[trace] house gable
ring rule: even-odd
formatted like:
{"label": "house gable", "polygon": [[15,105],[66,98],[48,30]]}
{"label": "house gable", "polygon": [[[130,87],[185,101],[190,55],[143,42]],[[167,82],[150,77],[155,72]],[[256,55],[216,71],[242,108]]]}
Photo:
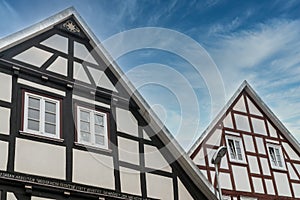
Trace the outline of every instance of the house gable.
{"label": "house gable", "polygon": [[300,197],[297,193],[297,188],[299,188],[300,172],[297,168],[299,165],[299,152],[297,149],[297,144],[293,138],[279,122],[279,121],[262,102],[250,86],[245,82],[217,118],[207,131],[196,143],[189,153],[191,157],[200,170],[216,188],[216,181],[214,165],[211,163],[211,159],[217,148],[221,146],[227,146],[227,153],[220,163],[220,180],[223,194],[231,199],[243,196],[246,197],[270,199],[279,198],[296,199]]}

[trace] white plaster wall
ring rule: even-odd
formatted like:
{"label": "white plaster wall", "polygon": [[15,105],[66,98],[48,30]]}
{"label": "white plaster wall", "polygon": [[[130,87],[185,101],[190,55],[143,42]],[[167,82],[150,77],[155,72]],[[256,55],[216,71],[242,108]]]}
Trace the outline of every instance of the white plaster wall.
{"label": "white plaster wall", "polygon": [[235,114],[234,115],[235,119],[237,128],[238,130],[242,130],[245,131],[250,132],[250,129],[248,117],[243,115]]}
{"label": "white plaster wall", "polygon": [[89,99],[76,95],[73,94],[72,97],[74,99],[85,102],[90,104],[97,105],[101,107],[108,108],[110,109],[110,105],[108,104],[103,103],[98,101],[96,101],[93,99]]}
{"label": "white plaster wall", "polygon": [[215,171],[210,171],[211,181],[212,181],[212,185],[214,185],[215,181]]}
{"label": "white plaster wall", "polygon": [[264,120],[253,118],[251,118],[252,123],[253,127],[254,133],[265,135],[267,135],[267,130],[266,132],[265,124]]}
{"label": "white plaster wall", "polygon": [[216,129],[213,133],[208,139],[206,143],[207,144],[216,146],[220,146],[220,142],[222,137],[222,130],[218,129]]}
{"label": "white plaster wall", "polygon": [[196,155],[193,160],[196,165],[206,166],[204,165],[206,165],[205,161],[204,152],[202,148],[200,150]]}
{"label": "white plaster wall", "polygon": [[275,128],[271,125],[269,121],[267,122],[269,131],[271,137],[278,138],[277,132]]}
{"label": "white plaster wall", "polygon": [[247,97],[247,101],[249,109],[250,114],[261,116],[263,116],[256,106],[255,106],[251,100]]}
{"label": "white plaster wall", "polygon": [[247,159],[248,157],[248,162],[250,170],[251,173],[260,174],[260,170],[258,165],[258,161],[256,156],[249,156],[248,154]]}
{"label": "white plaster wall", "polygon": [[0,134],[2,134],[9,135],[10,133],[10,110],[9,108],[1,107],[0,108]]}
{"label": "white plaster wall", "polygon": [[178,194],[179,200],[194,200],[194,199],[190,194],[179,178],[177,178],[178,182]]}
{"label": "white plaster wall", "polygon": [[90,72],[97,86],[110,90],[115,91],[117,91],[113,84],[112,83],[109,79],[104,72],[91,67],[88,67],[88,69]]}
{"label": "white plaster wall", "polygon": [[40,67],[54,54],[36,47],[32,47],[28,49],[13,57],[13,59],[19,60],[20,61],[38,67]]}
{"label": "white plaster wall", "polygon": [[7,170],[8,154],[8,142],[2,141],[0,141],[0,170],[6,171]]}
{"label": "white plaster wall", "polygon": [[294,194],[296,198],[300,198],[300,184],[294,183],[292,183],[292,187],[294,192]]}
{"label": "white plaster wall", "polygon": [[121,132],[124,132],[128,134],[132,135],[136,137],[138,137],[138,123],[137,121],[130,111],[119,108],[116,108],[116,116],[117,130]]}
{"label": "white plaster wall", "polygon": [[10,75],[5,74],[0,72],[0,100],[8,102],[11,102],[12,84],[12,76]]}
{"label": "white plaster wall", "polygon": [[91,55],[85,45],[77,42],[74,42],[74,56],[88,62],[92,63],[96,65],[98,65],[98,64],[93,57],[92,54]]}
{"label": "white plaster wall", "polygon": [[118,146],[119,156],[119,160],[123,161],[137,165],[139,165],[139,143],[136,141],[135,141],[120,137],[118,137]]}
{"label": "white plaster wall", "polygon": [[15,193],[9,192],[7,192],[6,199],[7,200],[18,200],[14,194]]}
{"label": "white plaster wall", "polygon": [[18,81],[17,82],[21,84],[25,85],[38,89],[53,93],[54,94],[60,95],[62,96],[66,96],[66,93],[63,91],[56,89],[46,86],[32,82],[24,79],[18,78]]}
{"label": "white plaster wall", "polygon": [[67,59],[66,59],[62,57],[58,57],[47,69],[47,71],[49,71],[65,76],[69,75],[68,74],[68,63]]}
{"label": "white plaster wall", "polygon": [[146,178],[147,192],[147,196],[153,198],[157,198],[163,200],[172,200],[174,199],[173,184],[172,178],[160,176],[158,175],[147,173],[146,174]]}
{"label": "white plaster wall", "polygon": [[271,179],[264,179],[266,187],[267,193],[267,194],[271,195],[275,195],[275,192],[273,182]]}
{"label": "white plaster wall", "polygon": [[231,113],[230,113],[224,118],[223,123],[224,127],[231,128],[233,128],[232,118],[231,117]]}
{"label": "white plaster wall", "polygon": [[56,34],[52,36],[42,42],[41,43],[41,44],[49,47],[62,52],[67,54],[68,52],[68,38],[61,36],[57,34]]}
{"label": "white plaster wall", "polygon": [[80,81],[90,84],[91,84],[90,80],[83,67],[82,64],[79,63],[74,61],[73,64],[73,78]]}
{"label": "white plaster wall", "polygon": [[141,191],[140,176],[140,172],[135,170],[129,169],[124,167],[120,167],[120,171],[121,187],[122,192],[137,195],[141,195]]}
{"label": "white plaster wall", "polygon": [[224,169],[228,169],[228,161],[227,154],[225,154],[225,155],[221,161],[220,168]]}
{"label": "white plaster wall", "polygon": [[45,198],[35,196],[33,196],[32,195],[31,200],[53,200],[55,199]]}
{"label": "white plaster wall", "polygon": [[213,149],[207,148],[207,154],[209,165],[210,167],[214,167],[215,165],[211,163],[212,158],[216,151],[216,149]]}
{"label": "white plaster wall", "polygon": [[245,150],[248,152],[255,152],[254,142],[253,141],[253,137],[251,135],[247,135],[243,134],[243,137],[245,145]]}
{"label": "white plaster wall", "polygon": [[236,190],[239,191],[251,192],[250,184],[249,179],[249,175],[247,171],[247,168],[245,167],[238,166],[232,165],[232,169],[234,180],[236,186]]}
{"label": "white plaster wall", "polygon": [[220,173],[220,178],[219,176],[221,188],[224,189],[232,190],[232,187],[230,175],[229,173]]}
{"label": "white plaster wall", "polygon": [[151,139],[148,134],[144,129],[143,131],[143,139],[151,141]]}
{"label": "white plaster wall", "polygon": [[206,177],[207,180],[208,178],[207,171],[205,170],[200,170],[202,174]]}
{"label": "white plaster wall", "polygon": [[253,177],[252,178],[253,184],[255,193],[259,193],[263,194],[264,192],[262,180],[261,178]]}
{"label": "white plaster wall", "polygon": [[73,153],[73,181],[77,183],[99,187],[110,189],[115,189],[113,158],[109,156],[104,155],[85,151],[75,150],[74,148]]}
{"label": "white plaster wall", "polygon": [[153,146],[148,145],[144,145],[144,151],[145,163],[145,167],[171,172],[172,172],[172,169],[169,164],[157,148]]}
{"label": "white plaster wall", "polygon": [[274,177],[276,184],[276,186],[278,193],[279,196],[291,196],[291,187],[290,189],[288,178],[286,174],[284,173],[274,172],[273,175],[274,173]]}
{"label": "white plaster wall", "polygon": [[257,145],[258,153],[261,154],[266,155],[266,152],[265,147],[263,141],[263,139],[259,137],[255,137],[256,145]]}
{"label": "white plaster wall", "polygon": [[245,101],[244,103],[244,98],[242,95],[235,105],[233,109],[237,111],[246,112]]}
{"label": "white plaster wall", "polygon": [[299,161],[300,159],[300,158],[297,154],[291,147],[288,143],[284,142],[282,144],[284,149],[288,155],[290,159]]}
{"label": "white plaster wall", "polygon": [[66,174],[65,169],[66,171],[66,151],[65,147],[38,142],[33,141],[24,139],[17,138],[16,141],[15,166],[15,171],[25,173],[32,174],[40,176],[55,178],[60,179],[65,179]]}
{"label": "white plaster wall", "polygon": [[287,162],[286,165],[287,163],[287,168],[289,173],[290,179],[295,180],[299,180],[299,179],[296,173],[291,164],[292,163]]}
{"label": "white plaster wall", "polygon": [[262,157],[258,158],[260,159],[262,170],[263,175],[271,175],[270,170],[268,159],[264,158],[260,158]]}

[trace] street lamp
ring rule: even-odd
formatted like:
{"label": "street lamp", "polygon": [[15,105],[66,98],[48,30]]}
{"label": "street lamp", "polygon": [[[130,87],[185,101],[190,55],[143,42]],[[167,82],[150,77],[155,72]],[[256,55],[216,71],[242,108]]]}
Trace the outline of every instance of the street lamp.
{"label": "street lamp", "polygon": [[220,184],[219,177],[218,166],[220,163],[222,158],[223,158],[227,151],[227,147],[226,146],[222,146],[217,149],[217,150],[214,154],[212,158],[211,163],[215,165],[215,171],[217,179],[217,183],[219,194],[219,199],[222,200],[222,194]]}

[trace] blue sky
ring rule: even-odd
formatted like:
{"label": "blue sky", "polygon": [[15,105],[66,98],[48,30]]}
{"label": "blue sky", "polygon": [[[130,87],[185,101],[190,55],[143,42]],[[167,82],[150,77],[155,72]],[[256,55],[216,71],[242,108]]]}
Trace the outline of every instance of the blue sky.
{"label": "blue sky", "polygon": [[[212,92],[206,82],[206,77],[201,76],[186,59],[182,58],[175,53],[166,51],[160,49],[146,48],[130,52],[120,57],[117,61],[124,72],[135,72],[127,74],[134,84],[141,84],[139,90],[150,104],[154,106],[160,117],[185,149],[197,138],[216,114],[211,108],[221,108],[244,80],[248,81],[264,101],[300,142],[300,2],[296,0],[252,1],[209,0],[197,1],[157,1],[159,0],[149,1],[93,0],[64,1],[58,0],[47,1],[43,0],[20,1],[14,0],[0,0],[0,38],[27,27],[48,17],[70,6],[74,6],[95,34],[101,41],[105,41],[115,35],[131,29],[150,27],[160,27],[180,33],[202,46],[209,57],[213,60],[221,76],[225,91],[225,100],[221,99],[215,106],[212,100]],[[189,83],[197,100],[198,105],[185,93],[187,89],[181,86],[185,83],[180,81],[168,71],[173,69],[184,77]],[[168,86],[157,84],[142,84],[154,77],[156,81],[162,80],[168,82]],[[183,120],[182,110],[184,106],[186,113]],[[168,67],[166,73],[160,70]],[[176,91],[171,90],[175,85]],[[135,41],[139,42],[140,38]]]}

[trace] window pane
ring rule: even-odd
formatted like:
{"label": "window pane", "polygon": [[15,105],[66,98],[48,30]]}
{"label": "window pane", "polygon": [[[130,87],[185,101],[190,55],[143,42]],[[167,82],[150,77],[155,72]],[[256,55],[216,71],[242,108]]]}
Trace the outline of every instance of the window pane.
{"label": "window pane", "polygon": [[90,121],[90,116],[89,112],[84,111],[80,111],[80,120],[88,122]]}
{"label": "window pane", "polygon": [[80,129],[81,131],[90,132],[90,123],[86,122],[80,121]]}
{"label": "window pane", "polygon": [[32,120],[28,119],[28,129],[35,130],[35,131],[39,131],[39,121]]}
{"label": "window pane", "polygon": [[103,125],[103,117],[104,116],[100,115],[95,114],[95,124],[99,125]]}
{"label": "window pane", "polygon": [[95,125],[95,134],[102,134],[103,136],[104,132],[104,127],[103,126]]}
{"label": "window pane", "polygon": [[104,145],[104,136],[102,135],[95,135],[95,143],[99,145]]}
{"label": "window pane", "polygon": [[276,148],[275,150],[276,154],[277,162],[279,167],[282,167],[281,157],[280,154],[279,149]]}
{"label": "window pane", "polygon": [[56,103],[45,101],[45,110],[48,112],[56,113]]}
{"label": "window pane", "polygon": [[235,141],[236,150],[237,154],[237,158],[238,160],[242,160],[242,154],[240,146],[240,142],[236,140]]}
{"label": "window pane", "polygon": [[86,132],[81,131],[81,140],[85,142],[90,142],[91,140],[91,134]]}
{"label": "window pane", "polygon": [[56,122],[56,114],[49,113],[45,113],[45,121],[51,123],[55,124]]}
{"label": "window pane", "polygon": [[271,159],[271,161],[274,166],[277,166],[276,158],[275,154],[274,149],[273,147],[269,147],[269,151]]}
{"label": "window pane", "polygon": [[228,142],[229,143],[230,155],[232,159],[236,159],[236,155],[235,148],[233,140],[229,139]]}
{"label": "window pane", "polygon": [[35,98],[31,97],[29,97],[29,107],[34,108],[40,109],[40,99]]}
{"label": "window pane", "polygon": [[37,120],[38,121],[39,121],[40,115],[40,114],[39,110],[29,108],[28,111],[28,118]]}
{"label": "window pane", "polygon": [[52,134],[56,134],[56,126],[51,124],[46,123],[45,126],[45,132],[48,133]]}

